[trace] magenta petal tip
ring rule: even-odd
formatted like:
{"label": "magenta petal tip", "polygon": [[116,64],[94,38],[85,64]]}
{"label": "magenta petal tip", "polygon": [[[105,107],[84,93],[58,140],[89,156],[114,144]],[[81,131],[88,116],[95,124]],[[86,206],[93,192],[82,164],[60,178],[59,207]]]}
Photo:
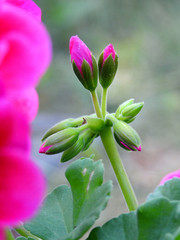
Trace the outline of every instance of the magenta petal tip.
{"label": "magenta petal tip", "polygon": [[44,142],[39,149],[39,153],[46,153],[51,146],[52,145],[48,146],[44,146],[45,144],[45,142]]}
{"label": "magenta petal tip", "polygon": [[114,48],[112,44],[109,44],[104,50],[103,61],[103,65],[105,61],[110,55],[111,53],[112,55],[112,57],[115,62],[115,58],[116,54]]}

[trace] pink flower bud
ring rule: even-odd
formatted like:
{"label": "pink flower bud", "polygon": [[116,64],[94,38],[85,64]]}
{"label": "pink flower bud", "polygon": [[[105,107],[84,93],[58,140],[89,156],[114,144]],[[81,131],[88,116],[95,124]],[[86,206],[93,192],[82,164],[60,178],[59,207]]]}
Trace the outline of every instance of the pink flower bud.
{"label": "pink flower bud", "polygon": [[91,52],[84,42],[76,35],[77,36],[72,36],[70,39],[70,44],[69,46],[71,58],[71,62],[73,62],[73,59],[78,69],[82,75],[83,77],[82,68],[83,60],[86,60],[88,63],[91,69],[92,72],[93,70],[92,58],[92,54]]}
{"label": "pink flower bud", "polygon": [[115,58],[116,54],[114,48],[112,44],[110,44],[104,49],[103,53],[104,51],[103,57],[103,61],[102,65],[103,65],[106,59],[112,54],[112,57],[115,63]]}
{"label": "pink flower bud", "polygon": [[99,69],[99,79],[100,83],[103,88],[108,88],[111,84],[115,76],[117,70],[118,62],[118,58],[116,53],[115,52],[114,48],[112,44],[109,44],[103,51],[100,56],[99,59],[98,63]]}
{"label": "pink flower bud", "polygon": [[179,170],[172,172],[168,174],[161,180],[160,185],[162,185],[167,181],[175,177],[180,178],[180,170]]}
{"label": "pink flower bud", "polygon": [[78,36],[72,36],[70,40],[69,48],[70,48],[71,61],[72,63],[73,69],[76,75],[84,87],[90,91],[94,91],[97,86],[97,64],[95,59],[88,47],[85,44]]}

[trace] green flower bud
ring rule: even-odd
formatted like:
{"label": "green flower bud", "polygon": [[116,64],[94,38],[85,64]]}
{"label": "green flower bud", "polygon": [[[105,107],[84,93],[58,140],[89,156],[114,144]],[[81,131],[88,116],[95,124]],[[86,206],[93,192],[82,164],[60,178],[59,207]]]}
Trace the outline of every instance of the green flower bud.
{"label": "green flower bud", "polygon": [[77,140],[79,135],[79,130],[76,128],[68,128],[56,133],[55,133],[47,138],[43,144],[40,149],[41,149],[40,153],[53,154],[59,153],[67,149],[73,145]]}
{"label": "green flower bud", "polygon": [[119,145],[125,149],[131,151],[141,151],[141,141],[139,136],[135,130],[130,126],[126,123],[122,121],[119,121],[114,124],[113,123],[114,135],[116,140]]}
{"label": "green flower bud", "polygon": [[82,151],[84,151],[89,148],[89,147],[93,141],[97,134],[93,133],[90,129],[88,129],[81,133],[77,141],[69,148],[65,151],[63,153],[61,158],[61,162],[65,162],[71,159],[77,155]]}
{"label": "green flower bud", "polygon": [[128,123],[133,122],[131,121],[135,120],[136,115],[139,113],[144,105],[144,102],[137,103],[133,103],[134,100],[132,99],[129,100],[120,105],[115,114],[115,115],[118,120],[120,120],[124,121]]}
{"label": "green flower bud", "polygon": [[112,44],[109,44],[103,51],[99,58],[98,64],[99,68],[99,79],[100,83],[103,88],[108,88],[111,84],[113,80],[117,70],[118,62],[118,58],[116,53],[115,52],[114,48]]}
{"label": "green flower bud", "polygon": [[128,106],[122,110],[121,115],[122,113],[122,116],[126,117],[130,117],[132,118],[136,116],[141,110],[144,105],[144,102],[139,102],[141,103],[135,103],[129,106]]}
{"label": "green flower bud", "polygon": [[122,111],[124,109],[128,106],[132,104],[133,104],[134,100],[135,99],[130,99],[126,101],[121,104],[120,105],[117,109],[115,115],[116,118],[118,118]]}
{"label": "green flower bud", "polygon": [[42,139],[43,142],[46,138],[55,133],[63,130],[69,127],[73,127],[73,123],[74,119],[73,118],[69,118],[69,119],[64,120],[56,124],[49,129],[47,130]]}

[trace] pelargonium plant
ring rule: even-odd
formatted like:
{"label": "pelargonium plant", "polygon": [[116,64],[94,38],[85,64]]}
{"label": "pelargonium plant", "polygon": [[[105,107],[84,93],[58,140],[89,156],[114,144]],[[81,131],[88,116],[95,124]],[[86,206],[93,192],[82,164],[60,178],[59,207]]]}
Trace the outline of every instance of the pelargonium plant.
{"label": "pelargonium plant", "polygon": [[[18,240],[79,240],[90,230],[87,240],[176,240],[180,239],[180,172],[176,171],[164,177],[158,187],[147,198],[146,202],[139,205],[135,194],[121,160],[118,147],[134,153],[142,149],[141,139],[130,123],[136,119],[144,104],[143,102],[134,103],[134,99],[130,99],[120,104],[114,113],[107,112],[107,102],[108,90],[114,79],[118,66],[118,57],[112,44],[108,45],[102,52],[97,63],[92,53],[83,41],[77,36],[71,36],[70,41],[70,54],[72,66],[75,74],[85,89],[91,94],[94,111],[91,115],[84,115],[77,118],[68,118],[52,126],[43,136],[39,152],[46,154],[61,154],[61,162],[67,162],[87,150],[96,138],[100,138],[111,164],[124,197],[129,212],[111,219],[101,227],[92,228],[101,211],[105,209],[110,198],[112,187],[111,179],[103,184],[104,165],[102,160],[95,161],[92,156],[75,160],[67,167],[65,175],[70,185],[57,186],[42,202],[45,188],[44,178],[41,172],[30,159],[30,146],[29,123],[35,116],[37,112],[37,95],[35,87],[50,62],[51,50],[49,36],[40,20],[41,12],[37,5],[30,0],[4,0],[0,5],[0,24],[4,27],[0,31],[1,40],[0,45],[0,109],[2,113],[0,119],[0,239],[14,240],[16,235]],[[98,81],[102,88],[101,105],[96,92]],[[32,44],[32,49],[27,48],[26,42]],[[24,104],[30,100],[32,104]],[[29,61],[30,56],[35,62]],[[19,64],[24,62],[24,68]]]}

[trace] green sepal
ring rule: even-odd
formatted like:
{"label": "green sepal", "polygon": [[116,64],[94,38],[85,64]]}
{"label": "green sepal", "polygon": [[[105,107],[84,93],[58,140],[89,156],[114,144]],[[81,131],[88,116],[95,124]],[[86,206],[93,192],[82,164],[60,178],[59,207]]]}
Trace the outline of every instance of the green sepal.
{"label": "green sepal", "polygon": [[45,142],[44,147],[52,145],[63,142],[63,141],[69,139],[67,138],[71,138],[71,136],[75,136],[78,137],[79,133],[79,132],[78,128],[68,128],[66,129],[65,129],[59,132],[55,133],[47,138]]}
{"label": "green sepal", "polygon": [[[63,130],[70,127],[75,127],[79,125],[75,124],[75,119],[71,118],[69,118],[67,119],[57,123],[49,129],[47,131],[44,135],[42,139],[43,142],[46,138],[55,133]],[[83,119],[80,121],[83,122]],[[83,123],[79,124],[80,125]]]}
{"label": "green sepal", "polygon": [[124,121],[129,124],[130,123],[132,122],[137,118],[135,117],[131,118],[128,118],[125,120]]}
{"label": "green sepal", "polygon": [[99,74],[100,72],[100,70],[102,66],[103,62],[104,51],[100,54],[98,62]]}
{"label": "green sepal", "polygon": [[138,151],[140,151],[141,142],[140,138],[138,134],[131,126],[126,123],[122,121],[118,121],[117,123],[113,124],[114,133],[115,137],[116,140],[119,145],[127,150]]}
{"label": "green sepal", "polygon": [[[116,65],[114,60],[112,56],[112,55],[111,53],[105,61],[103,65],[102,64],[99,70],[99,79],[100,83],[103,88],[108,88],[111,84],[113,80],[117,69],[117,65]],[[100,66],[100,62],[98,65]],[[101,59],[100,60],[101,62]]]}
{"label": "green sepal", "polygon": [[103,119],[97,118],[87,117],[86,120],[88,124],[88,126],[91,130],[92,131],[96,133],[101,131],[104,127],[105,125],[105,123]]}
{"label": "green sepal", "polygon": [[[94,79],[94,74],[95,76],[94,72],[93,74],[91,68],[88,62],[84,59],[83,60],[82,67],[82,71],[84,79],[86,82],[86,86],[84,87],[90,91],[94,91],[96,89],[97,85],[97,76]],[[96,74],[97,75],[97,71]]]}
{"label": "green sepal", "polygon": [[98,68],[96,60],[94,56],[92,54],[92,59],[93,71],[93,75],[94,87],[94,91],[96,89],[98,82]]}
{"label": "green sepal", "polygon": [[132,104],[133,104],[134,100],[135,99],[130,99],[126,101],[119,105],[119,106],[116,111],[115,116],[117,118],[118,118],[122,111],[124,109],[128,106]]}
{"label": "green sepal", "polygon": [[93,141],[96,135],[89,129],[86,130],[80,134],[78,140],[69,148],[65,151],[63,153],[61,158],[61,162],[65,162],[72,159],[73,158],[77,155],[82,151],[85,151],[90,145]]}
{"label": "green sepal", "polygon": [[129,116],[125,117],[124,117],[121,113],[117,119],[123,121],[127,123],[129,123],[133,122],[136,118],[137,117],[133,117],[133,118]]}
{"label": "green sepal", "polygon": [[72,64],[74,72],[77,77],[85,88],[88,89],[88,86],[86,81],[83,77],[79,71],[79,70],[76,65],[74,61],[74,59],[72,63]]}
{"label": "green sepal", "polygon": [[73,135],[69,137],[70,138],[65,139],[60,142],[53,145],[46,151],[46,154],[56,154],[64,151],[72,146],[78,139],[78,135]]}
{"label": "green sepal", "polygon": [[71,147],[64,151],[61,157],[61,162],[65,162],[70,160],[79,154],[83,148],[83,145],[84,147],[83,140],[82,142],[79,138],[78,141],[75,142]]}
{"label": "green sepal", "polygon": [[126,117],[131,117],[131,118],[136,116],[141,110],[144,105],[144,102],[139,102],[141,103],[135,103],[130,105],[126,107],[122,110],[121,114]]}

